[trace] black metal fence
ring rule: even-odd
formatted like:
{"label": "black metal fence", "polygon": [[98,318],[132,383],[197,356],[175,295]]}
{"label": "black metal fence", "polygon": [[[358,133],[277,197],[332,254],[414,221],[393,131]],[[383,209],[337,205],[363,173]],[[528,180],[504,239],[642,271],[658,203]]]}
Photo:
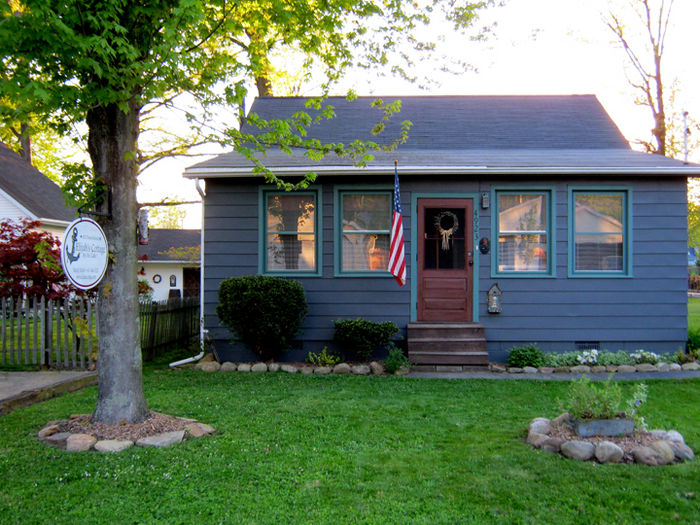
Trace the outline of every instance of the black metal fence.
{"label": "black metal fence", "polygon": [[155,359],[162,351],[171,349],[174,347],[187,345],[199,336],[199,321],[200,315],[199,298],[179,298],[161,302],[141,303],[139,307],[140,321],[140,336],[143,358],[147,361]]}

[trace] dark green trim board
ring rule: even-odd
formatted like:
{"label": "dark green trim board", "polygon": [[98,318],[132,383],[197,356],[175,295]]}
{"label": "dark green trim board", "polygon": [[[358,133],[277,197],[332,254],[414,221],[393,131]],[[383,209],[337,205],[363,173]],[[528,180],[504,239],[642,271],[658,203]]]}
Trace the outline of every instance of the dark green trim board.
{"label": "dark green trim board", "polygon": [[410,281],[410,292],[411,296],[410,317],[411,322],[415,322],[417,318],[417,302],[418,298],[417,281],[417,260],[418,200],[423,198],[430,199],[472,199],[474,212],[473,222],[474,252],[472,271],[473,290],[472,297],[473,304],[472,309],[473,322],[479,322],[479,269],[478,240],[480,236],[478,218],[480,206],[479,193],[474,192],[464,193],[457,192],[449,193],[442,192],[433,193],[411,191],[411,229]]}
{"label": "dark green trim board", "polygon": [[[632,235],[633,211],[632,188],[627,186],[568,186],[568,277],[573,278],[633,278],[633,240]],[[575,270],[576,254],[575,205],[576,194],[622,195],[623,211],[622,215],[624,223],[622,227],[623,245],[623,267],[621,271],[607,271]]]}
{"label": "dark green trim board", "polygon": [[[509,185],[505,186],[493,186],[491,192],[491,278],[556,278],[556,206],[556,191],[553,186],[527,185]],[[546,228],[548,257],[546,270],[540,271],[498,271],[499,243],[499,195],[511,195],[525,194],[532,195],[544,195],[547,200],[547,221]]]}
{"label": "dark green trim board", "polygon": [[[322,255],[323,235],[322,221],[323,211],[322,192],[320,186],[310,186],[306,189],[293,192],[286,192],[263,186],[258,186],[258,274],[295,277],[316,276],[321,276],[323,266]],[[267,271],[267,217],[266,213],[267,207],[267,200],[270,195],[282,195],[291,193],[302,195],[312,195],[315,201],[314,212],[315,266],[314,270],[301,270]]]}
{"label": "dark green trim board", "polygon": [[[393,278],[387,270],[343,271],[342,266],[342,249],[343,245],[342,240],[343,231],[342,226],[343,213],[342,196],[346,194],[371,194],[388,195],[390,199],[389,220],[391,220],[391,205],[393,205],[393,188],[388,185],[373,185],[337,185],[333,187],[334,195],[333,217],[334,227],[334,276],[338,277]],[[378,231],[369,231],[364,233],[375,233],[390,234],[390,224],[389,229]]]}

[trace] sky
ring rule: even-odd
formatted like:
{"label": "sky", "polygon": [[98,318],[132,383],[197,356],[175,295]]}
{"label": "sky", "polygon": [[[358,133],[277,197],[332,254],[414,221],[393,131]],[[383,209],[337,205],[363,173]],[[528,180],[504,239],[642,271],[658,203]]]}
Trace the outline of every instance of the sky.
{"label": "sky", "polygon": [[[445,37],[441,50],[446,55],[462,59],[474,66],[475,70],[456,76],[440,72],[438,67],[427,66],[421,73],[434,82],[428,90],[406,81],[374,75],[363,70],[350,72],[336,90],[339,95],[352,88],[360,95],[372,95],[595,94],[628,140],[649,139],[652,125],[650,109],[634,104],[635,93],[628,80],[635,76],[621,47],[614,42],[614,36],[604,23],[604,16],[613,5],[625,4],[626,0],[508,0],[504,6],[491,9],[482,14],[482,22],[496,21],[493,35],[485,42],[473,42],[445,27],[430,28]],[[700,121],[700,62],[696,59],[700,44],[700,0],[675,0],[663,58],[664,76],[667,83],[677,82],[675,107]],[[184,168],[205,158],[165,159],[140,175],[139,202],[154,201],[174,195],[187,200],[199,199],[193,182],[181,177]],[[189,206],[184,228],[199,228],[201,224],[201,206]],[[700,129],[694,129],[694,139],[700,139]],[[304,95],[317,95],[312,86]],[[637,31],[630,38],[643,37]]]}

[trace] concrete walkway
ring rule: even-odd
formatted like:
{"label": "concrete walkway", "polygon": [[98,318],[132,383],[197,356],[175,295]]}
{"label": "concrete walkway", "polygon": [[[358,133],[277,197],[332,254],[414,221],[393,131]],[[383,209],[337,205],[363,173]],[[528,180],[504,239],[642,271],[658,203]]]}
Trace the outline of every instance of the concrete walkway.
{"label": "concrete walkway", "polygon": [[49,371],[27,372],[12,372],[0,371],[0,415],[25,406],[83,388],[97,383],[97,372],[75,371]]}

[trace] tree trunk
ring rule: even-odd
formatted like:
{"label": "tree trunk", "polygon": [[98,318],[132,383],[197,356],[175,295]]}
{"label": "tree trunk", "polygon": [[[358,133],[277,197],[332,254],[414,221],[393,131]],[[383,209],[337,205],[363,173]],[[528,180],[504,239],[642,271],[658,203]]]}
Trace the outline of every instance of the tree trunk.
{"label": "tree trunk", "polygon": [[31,136],[29,132],[29,126],[25,123],[20,124],[20,133],[19,137],[20,147],[20,153],[21,157],[29,163],[33,165],[32,152]]}
{"label": "tree trunk", "polygon": [[[143,391],[142,378],[142,361],[139,330],[137,282],[137,256],[136,233],[137,216],[136,189],[137,178],[136,147],[139,128],[139,105],[131,100],[126,113],[115,104],[93,108],[87,112],[88,136],[88,148],[96,178],[105,183],[111,192],[111,217],[101,221],[110,247],[110,262],[105,277],[99,287],[97,308],[99,314],[98,397],[92,421],[110,424],[141,422],[150,416]],[[105,195],[99,210],[107,213],[109,196]]]}

